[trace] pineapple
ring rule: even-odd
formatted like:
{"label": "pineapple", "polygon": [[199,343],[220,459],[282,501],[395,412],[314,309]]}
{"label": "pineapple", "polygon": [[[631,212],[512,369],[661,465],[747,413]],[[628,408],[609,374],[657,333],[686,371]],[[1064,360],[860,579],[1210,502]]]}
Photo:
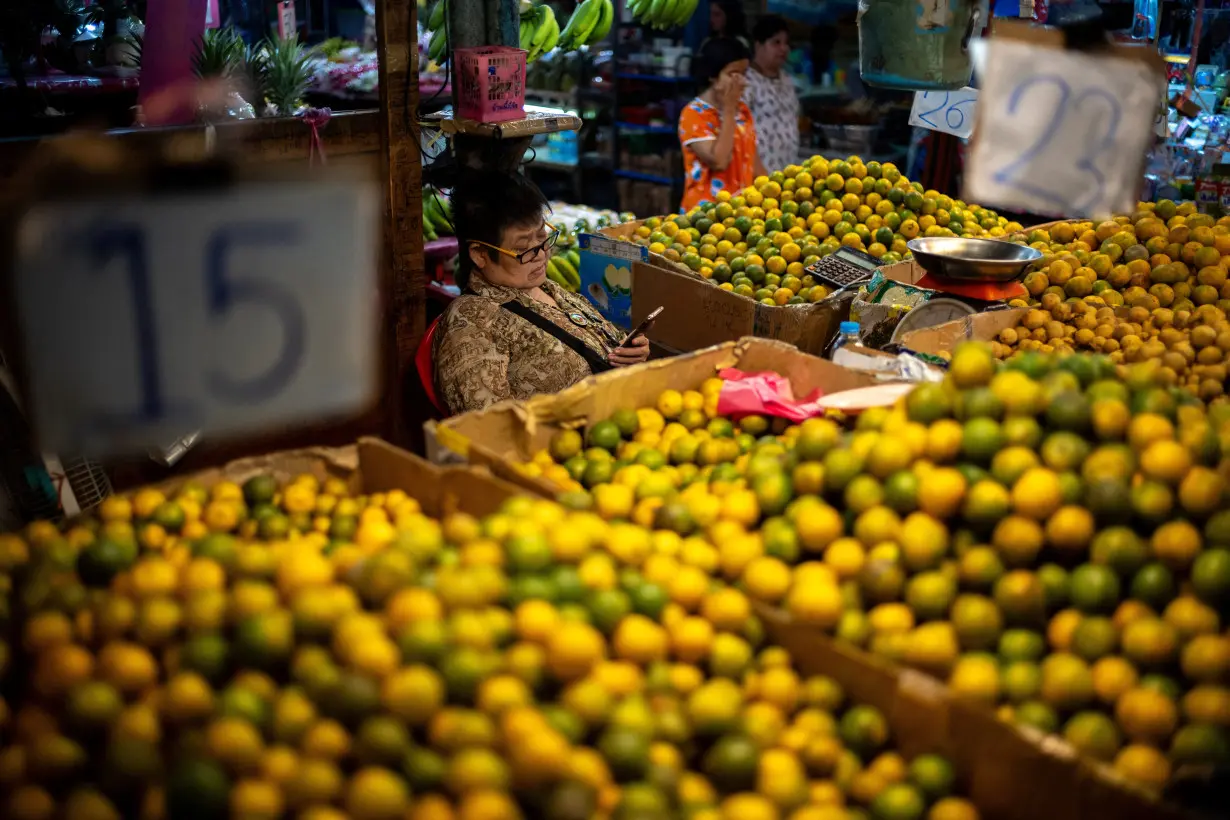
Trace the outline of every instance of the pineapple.
{"label": "pineapple", "polygon": [[230,27],[206,30],[199,43],[194,58],[194,69],[197,76],[202,78],[215,77],[228,77],[235,73],[242,65],[245,46],[242,39],[236,30]]}
{"label": "pineapple", "polygon": [[298,40],[297,34],[289,38],[270,38],[266,41],[260,63],[260,80],[264,98],[274,108],[278,116],[292,116],[308,86],[311,76],[310,59]]}

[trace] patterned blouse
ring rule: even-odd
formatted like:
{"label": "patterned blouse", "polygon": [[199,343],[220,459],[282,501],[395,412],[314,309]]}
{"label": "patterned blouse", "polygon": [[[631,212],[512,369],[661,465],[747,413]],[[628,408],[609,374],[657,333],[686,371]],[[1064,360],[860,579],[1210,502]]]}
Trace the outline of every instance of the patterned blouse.
{"label": "patterned blouse", "polygon": [[559,309],[534,301],[524,290],[490,284],[475,271],[470,278],[469,292],[455,299],[440,319],[434,342],[435,381],[438,399],[454,414],[481,409],[499,401],[509,399],[524,400],[535,394],[553,394],[591,375],[591,369],[584,358],[541,329],[500,306],[507,301],[518,301],[580,340],[604,359],[622,341],[624,334],[617,327],[603,319],[584,297],[569,292],[548,280],[539,287],[557,302]]}
{"label": "patterned blouse", "polygon": [[752,67],[746,71],[747,83],[744,98],[751,110],[755,123],[758,155],[765,168],[771,172],[782,170],[788,165],[797,163],[799,151],[799,116],[800,106],[793,80],[783,72],[776,78],[767,77]]}
{"label": "patterned blouse", "polygon": [[753,183],[756,153],[756,133],[751,112],[741,101],[736,119],[731,161],[723,171],[717,171],[702,162],[692,148],[695,143],[717,139],[721,124],[721,117],[718,109],[698,97],[685,106],[679,120],[678,133],[683,152],[685,175],[685,188],[681,207],[684,212],[705,201],[714,201],[718,192],[725,189],[734,193]]}

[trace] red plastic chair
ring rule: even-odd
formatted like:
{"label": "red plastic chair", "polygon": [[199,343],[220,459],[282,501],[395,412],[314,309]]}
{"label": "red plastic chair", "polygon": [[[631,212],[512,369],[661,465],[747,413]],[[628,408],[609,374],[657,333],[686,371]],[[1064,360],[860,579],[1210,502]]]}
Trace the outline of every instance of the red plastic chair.
{"label": "red plastic chair", "polygon": [[433,406],[441,416],[447,417],[449,413],[444,407],[437,396],[434,383],[434,368],[433,351],[435,334],[441,317],[437,317],[429,326],[416,352],[415,361],[421,383],[428,398]]}

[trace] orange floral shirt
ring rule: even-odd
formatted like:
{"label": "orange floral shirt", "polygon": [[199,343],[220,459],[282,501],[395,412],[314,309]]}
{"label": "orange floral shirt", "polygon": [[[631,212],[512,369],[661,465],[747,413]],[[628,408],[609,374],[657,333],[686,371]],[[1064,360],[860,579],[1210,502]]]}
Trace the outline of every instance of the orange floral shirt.
{"label": "orange floral shirt", "polygon": [[686,211],[705,201],[714,201],[719,191],[729,190],[733,193],[753,183],[756,151],[756,137],[753,117],[747,105],[740,101],[736,122],[731,161],[725,170],[719,172],[702,162],[692,147],[695,143],[716,139],[721,126],[721,116],[717,108],[696,97],[684,109],[680,117],[678,132],[683,153],[685,183],[682,210]]}

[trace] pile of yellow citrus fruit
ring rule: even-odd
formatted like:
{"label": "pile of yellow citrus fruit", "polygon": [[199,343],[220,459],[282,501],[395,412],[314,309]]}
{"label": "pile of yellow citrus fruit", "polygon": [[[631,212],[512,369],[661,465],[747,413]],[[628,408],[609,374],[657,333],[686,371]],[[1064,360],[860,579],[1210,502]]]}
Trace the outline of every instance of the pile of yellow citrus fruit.
{"label": "pile of yellow citrus fruit", "polygon": [[865,252],[887,264],[910,255],[905,242],[918,236],[1008,236],[1022,227],[980,206],[965,203],[907,180],[892,163],[864,162],[857,156],[831,160],[815,155],[804,165],[793,165],[758,179],[741,192],[720,191],[715,202],[703,204],[683,215],[647,218],[630,239],[728,290],[773,306],[818,301],[828,295],[828,289],[804,271],[806,267],[843,246]]}
{"label": "pile of yellow citrus fruit", "polygon": [[563,430],[522,468],[561,486],[561,502],[658,529],[657,538],[680,541],[674,555],[652,558],[673,596],[702,571],[845,641],[943,678],[956,695],[997,708],[1003,718],[1061,734],[1082,753],[1111,764],[1127,778],[1159,788],[1185,764],[1230,763],[1230,594],[1230,402],[1207,404],[1163,380],[1156,364],[1116,365],[1103,355],[1049,356],[1030,350],[1001,364],[985,344],[958,347],[943,383],[921,384],[892,408],[865,411],[848,430],[832,419],[811,419],[794,426],[755,415],[733,420],[715,413],[724,383],[714,378],[691,390],[663,392],[653,407],[622,410],[581,430]]}
{"label": "pile of yellow citrus fruit", "polygon": [[[482,520],[460,512],[435,520],[402,490],[352,496],[343,482],[303,475],[282,485],[267,477],[108,498],[93,517],[58,527],[45,521],[0,538],[7,649],[0,713],[0,817],[10,820],[212,819],[383,820],[592,820],[826,820],[869,816],[891,820],[976,820],[979,812],[957,792],[952,765],[933,753],[907,760],[893,750],[886,718],[822,675],[802,675],[786,651],[765,644],[747,592],[710,581],[727,549],[698,536],[652,531],[544,500],[516,499]],[[791,572],[762,555],[745,568],[751,587],[759,595]]]}
{"label": "pile of yellow citrus fruit", "polygon": [[1079,298],[1095,305],[1141,307],[1151,311],[1160,308],[1190,312],[1201,306],[1214,305],[1224,312],[1230,308],[1230,285],[1226,285],[1230,254],[1230,217],[1217,218],[1196,211],[1195,203],[1164,200],[1154,203],[1139,203],[1137,211],[1096,224],[1088,221],[1069,221],[1011,235],[1014,241],[1026,243],[1044,253],[1023,281],[1033,303],[1050,293],[1062,300]]}
{"label": "pile of yellow citrus fruit", "polygon": [[1003,329],[991,345],[997,358],[1007,358],[1021,351],[1056,352],[1065,353],[1083,349],[1108,354],[1110,362],[1145,363],[1158,369],[1157,377],[1165,384],[1183,386],[1207,401],[1224,395],[1227,375],[1225,356],[1230,350],[1230,322],[1220,308],[1205,304],[1193,310],[1158,308],[1151,311],[1141,306],[1120,309],[1122,316],[1110,307],[1095,307],[1081,300],[1062,301],[1053,293],[1042,295],[1039,306],[1022,314],[1017,325]]}

